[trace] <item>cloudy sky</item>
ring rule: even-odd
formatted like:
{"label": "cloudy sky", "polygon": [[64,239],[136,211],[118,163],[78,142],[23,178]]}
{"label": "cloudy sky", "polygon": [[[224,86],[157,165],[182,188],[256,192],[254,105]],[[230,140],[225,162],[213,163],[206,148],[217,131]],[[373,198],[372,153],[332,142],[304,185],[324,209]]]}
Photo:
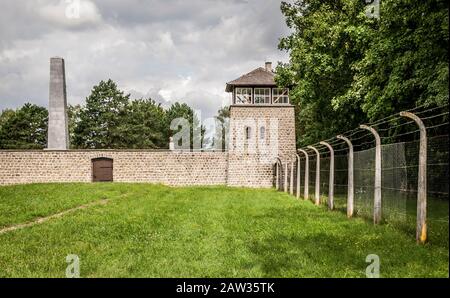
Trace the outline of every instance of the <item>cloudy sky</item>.
{"label": "cloudy sky", "polygon": [[224,92],[225,83],[257,67],[264,65],[264,61],[287,61],[287,54],[277,49],[279,38],[289,33],[279,8],[281,2],[277,0],[126,0],[1,0],[0,21],[0,109],[18,107],[27,101],[47,107],[48,95],[49,57],[56,56],[65,58],[69,104],[83,103],[93,87],[101,80],[110,78],[117,82],[120,88],[132,94],[132,98],[149,97],[166,105],[176,101],[186,102],[193,107],[201,110],[204,117],[214,114],[220,106],[229,104],[230,96]]}

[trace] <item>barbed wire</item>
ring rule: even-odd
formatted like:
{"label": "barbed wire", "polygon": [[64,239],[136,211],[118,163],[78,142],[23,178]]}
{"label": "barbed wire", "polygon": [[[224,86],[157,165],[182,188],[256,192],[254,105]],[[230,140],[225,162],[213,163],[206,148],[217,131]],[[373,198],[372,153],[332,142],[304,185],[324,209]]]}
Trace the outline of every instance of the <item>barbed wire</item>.
{"label": "barbed wire", "polygon": [[348,138],[350,138],[355,135],[362,132],[366,132],[366,130],[364,130],[358,127],[359,128],[356,128],[352,134],[348,134],[344,133],[340,135],[342,135]]}
{"label": "barbed wire", "polygon": [[365,130],[363,131],[366,131],[367,132],[366,134],[357,138],[351,138],[352,143],[353,142],[359,140],[368,136],[372,136],[373,138],[373,134],[370,132],[368,132]]}
{"label": "barbed wire", "polygon": [[[397,128],[405,126],[410,124],[414,124],[416,122],[414,120],[410,120],[406,122],[395,124],[397,125],[392,125],[393,120],[404,120],[405,118],[396,113],[375,121],[367,123],[366,125],[371,126],[379,126],[387,123],[391,123],[390,127],[383,128],[377,128],[376,130],[378,133],[383,132],[392,131]],[[352,143],[365,138],[373,134],[370,132],[364,134],[364,135],[356,137],[352,137],[354,136],[367,131],[358,127],[354,129],[348,131],[340,134],[350,139]],[[419,130],[414,130],[416,131],[407,132],[390,136],[380,136],[380,138],[385,140],[413,134]],[[444,108],[449,106],[448,104],[446,105],[442,105],[437,107],[433,107],[422,111],[415,112],[414,114],[422,114]],[[343,140],[337,139],[335,135],[325,140],[323,140],[331,145],[335,145],[339,143],[343,142]],[[424,121],[444,116],[450,113],[447,111],[442,113],[421,118],[422,121]],[[427,104],[422,105],[405,111],[411,112],[427,106]],[[443,123],[433,126],[427,127],[427,129],[436,128],[442,126],[447,125],[447,123]],[[316,142],[310,146],[321,146],[320,142]],[[360,144],[355,146],[359,146],[367,144],[367,142]]]}
{"label": "barbed wire", "polygon": [[420,118],[422,121],[431,119],[445,115],[448,115],[449,113],[448,111],[437,115],[430,116],[428,117]]}
{"label": "barbed wire", "polygon": [[444,123],[428,127],[426,127],[426,129],[430,129],[440,127],[446,125],[448,126],[449,125],[448,121],[447,123]]}
{"label": "barbed wire", "polygon": [[376,130],[378,131],[388,131],[393,129],[394,128],[404,126],[406,125],[415,123],[416,122],[412,120],[407,122],[406,122],[398,125],[386,128],[380,128]]}
{"label": "barbed wire", "polygon": [[419,132],[420,130],[418,129],[410,132],[408,132],[404,133],[395,135],[396,136],[385,136],[387,137],[380,136],[380,140],[381,138],[382,140],[384,139],[399,138],[397,137],[408,135]]}
{"label": "barbed wire", "polygon": [[[409,207],[413,199],[417,199],[419,167],[419,126],[412,120],[397,113],[365,125],[374,126],[375,131],[380,135],[382,146],[381,150],[382,154],[381,168],[382,172],[383,219],[393,224],[399,224],[403,227],[405,223],[409,223],[408,215],[415,216],[414,212],[410,214]],[[416,115],[424,122],[427,131],[428,157],[427,166],[429,170],[427,181],[428,206],[434,206],[429,209],[430,221],[435,222],[439,220],[448,227],[448,215],[441,216],[443,198],[449,194],[448,177],[448,151],[449,136],[447,128],[449,124],[448,118],[449,112],[442,110],[449,105],[429,107],[429,105],[422,105],[418,107],[406,110]],[[371,218],[374,208],[373,200],[375,175],[375,138],[371,132],[359,127],[340,134],[350,139],[354,149],[353,166],[354,206],[357,216],[367,216]],[[345,197],[348,176],[349,148],[345,141],[333,136],[324,140],[334,148],[334,179],[335,194],[341,194]],[[321,159],[320,177],[321,195],[326,195],[328,190],[329,166],[331,156],[329,150],[318,142],[313,144],[319,150],[319,156],[311,149],[305,148],[309,155],[309,172],[301,174],[315,177],[317,156]],[[346,206],[346,201],[335,195],[335,205],[341,208]],[[309,180],[310,194],[316,185],[313,178]],[[302,155],[301,162],[306,162]],[[431,231],[435,230],[435,225]]]}
{"label": "barbed wire", "polygon": [[450,106],[447,103],[446,105],[438,106],[424,111],[420,111],[413,114],[418,115],[422,114],[426,112],[433,111],[441,108],[448,107]]}
{"label": "barbed wire", "polygon": [[441,135],[428,137],[428,140],[432,140],[436,138],[440,138],[447,137],[448,139],[449,135],[447,134],[445,135]]}
{"label": "barbed wire", "polygon": [[353,145],[354,149],[362,147],[362,146],[371,144],[375,143],[375,139],[374,139],[371,141],[366,142],[359,144],[357,144]]}
{"label": "barbed wire", "polygon": [[379,124],[388,122],[388,120],[390,120],[394,118],[399,117],[399,115],[398,114],[394,114],[389,116],[388,116],[381,119],[373,122],[365,123],[365,125],[370,126],[374,126],[379,125]]}
{"label": "barbed wire", "polygon": [[[399,113],[396,113],[383,118],[373,122],[366,123],[365,125],[370,126],[378,126],[382,124],[386,123],[393,120],[393,119],[400,118],[398,119],[402,118]],[[415,113],[413,114],[418,114],[418,113],[422,114],[436,109],[437,107],[433,108],[431,108],[426,110]],[[405,111],[409,112],[414,111],[414,110],[424,106],[424,105],[421,106],[413,109],[405,110]],[[440,106],[439,108],[442,108],[449,105],[442,105],[444,106]],[[428,119],[426,118],[422,118],[422,120],[424,119]],[[449,113],[447,112],[446,112],[447,114]]]}

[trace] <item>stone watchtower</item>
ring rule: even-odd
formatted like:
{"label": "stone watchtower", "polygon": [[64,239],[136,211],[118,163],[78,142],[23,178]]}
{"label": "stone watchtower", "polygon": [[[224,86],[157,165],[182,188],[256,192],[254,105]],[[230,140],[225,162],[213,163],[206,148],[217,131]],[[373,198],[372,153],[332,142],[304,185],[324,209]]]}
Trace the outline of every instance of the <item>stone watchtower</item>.
{"label": "stone watchtower", "polygon": [[282,161],[294,160],[296,151],[294,106],[290,104],[288,88],[279,88],[274,81],[275,74],[270,62],[266,62],[264,67],[260,67],[226,84],[226,92],[232,93],[232,102],[230,108],[229,152],[228,185],[237,186],[262,187],[271,187],[273,183],[273,164],[278,156]]}

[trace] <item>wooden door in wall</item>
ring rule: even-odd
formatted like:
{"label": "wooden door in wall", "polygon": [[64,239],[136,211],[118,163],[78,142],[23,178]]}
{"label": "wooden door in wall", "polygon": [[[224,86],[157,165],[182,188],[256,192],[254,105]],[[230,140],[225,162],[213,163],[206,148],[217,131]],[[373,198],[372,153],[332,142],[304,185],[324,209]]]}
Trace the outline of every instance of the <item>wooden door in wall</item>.
{"label": "wooden door in wall", "polygon": [[92,159],[92,176],[93,182],[108,182],[113,181],[113,159],[107,158],[94,158],[96,159]]}

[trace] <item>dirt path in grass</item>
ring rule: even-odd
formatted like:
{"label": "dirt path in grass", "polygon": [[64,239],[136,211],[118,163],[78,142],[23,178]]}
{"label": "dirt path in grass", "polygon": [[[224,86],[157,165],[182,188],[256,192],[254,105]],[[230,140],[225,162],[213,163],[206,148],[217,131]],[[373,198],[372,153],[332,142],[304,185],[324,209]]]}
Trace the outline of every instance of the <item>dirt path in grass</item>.
{"label": "dirt path in grass", "polygon": [[61,217],[69,213],[76,211],[76,210],[85,209],[92,206],[99,205],[104,205],[108,203],[108,199],[103,199],[101,200],[82,205],[79,206],[74,208],[63,211],[49,216],[38,218],[32,221],[7,227],[0,229],[0,235],[5,233],[19,229],[24,228],[43,223],[47,221],[52,219]]}

